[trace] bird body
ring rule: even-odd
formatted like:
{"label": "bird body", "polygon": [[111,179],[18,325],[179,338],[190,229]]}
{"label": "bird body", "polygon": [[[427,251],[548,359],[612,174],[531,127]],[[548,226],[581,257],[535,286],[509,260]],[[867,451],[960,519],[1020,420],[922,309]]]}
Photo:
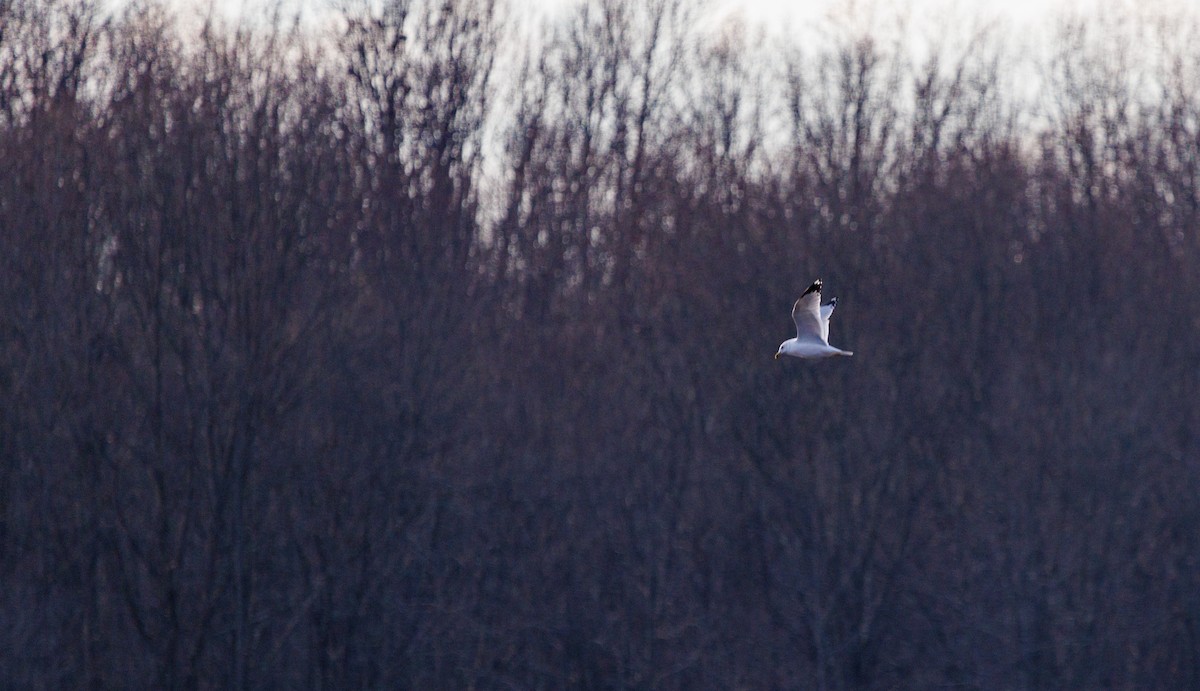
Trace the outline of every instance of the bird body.
{"label": "bird body", "polygon": [[776,359],[785,355],[805,359],[817,359],[835,356],[852,356],[852,352],[842,350],[824,343],[815,343],[800,341],[793,338],[782,343]]}
{"label": "bird body", "polygon": [[775,360],[785,355],[805,359],[817,359],[835,356],[852,356],[852,352],[839,349],[828,343],[829,320],[836,306],[837,298],[825,305],[820,305],[822,283],[821,279],[817,279],[793,305],[792,317],[797,329],[796,337],[784,341],[775,355]]}

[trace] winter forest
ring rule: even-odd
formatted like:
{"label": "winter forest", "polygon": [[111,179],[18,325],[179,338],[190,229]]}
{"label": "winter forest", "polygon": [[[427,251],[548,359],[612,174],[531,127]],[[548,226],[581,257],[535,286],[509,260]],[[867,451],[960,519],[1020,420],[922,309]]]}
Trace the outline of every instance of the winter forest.
{"label": "winter forest", "polygon": [[[318,28],[280,16],[260,22],[197,21],[173,5],[57,0],[0,0],[0,686],[7,688],[821,689],[1200,689],[1200,22],[1168,6],[1057,18],[1035,51],[1003,22],[896,22],[884,11],[848,10],[815,26],[774,33],[736,17],[713,23],[698,0],[595,0],[528,22],[514,0],[347,0]],[[816,362],[771,357],[793,332],[791,302],[818,276],[839,303],[830,339],[856,356]]]}

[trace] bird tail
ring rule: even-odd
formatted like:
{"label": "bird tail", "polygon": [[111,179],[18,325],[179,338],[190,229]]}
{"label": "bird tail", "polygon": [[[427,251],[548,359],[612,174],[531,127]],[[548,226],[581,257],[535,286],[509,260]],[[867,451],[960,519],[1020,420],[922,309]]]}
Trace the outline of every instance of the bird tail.
{"label": "bird tail", "polygon": [[842,350],[839,354],[843,356],[852,356],[855,354],[851,351],[846,351]]}

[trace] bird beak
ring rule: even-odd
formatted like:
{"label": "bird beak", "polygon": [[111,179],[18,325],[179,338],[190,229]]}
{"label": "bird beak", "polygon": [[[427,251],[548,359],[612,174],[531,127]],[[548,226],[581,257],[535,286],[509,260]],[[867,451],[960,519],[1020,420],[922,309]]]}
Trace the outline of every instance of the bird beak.
{"label": "bird beak", "polygon": [[774,359],[777,360],[780,358],[781,354],[778,352],[774,355]]}

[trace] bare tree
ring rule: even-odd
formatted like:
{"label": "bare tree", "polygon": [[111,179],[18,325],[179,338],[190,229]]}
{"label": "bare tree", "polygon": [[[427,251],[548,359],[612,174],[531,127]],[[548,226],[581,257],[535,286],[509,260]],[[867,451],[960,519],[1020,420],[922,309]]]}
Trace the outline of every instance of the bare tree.
{"label": "bare tree", "polygon": [[[933,39],[916,52],[877,22],[767,40],[747,23],[683,1],[583,3],[547,18],[529,46],[513,46],[520,19],[490,0],[406,0],[342,5],[334,40],[308,35],[302,23],[182,26],[163,6],[139,3],[116,12],[82,0],[0,2],[0,580],[0,683],[8,686],[613,688],[1186,687],[1199,684],[1197,570],[1198,330],[1195,21],[1138,15],[1065,23],[1029,97],[1001,26]],[[772,361],[794,293],[818,275],[840,299],[833,326],[855,359],[817,365]]]}

